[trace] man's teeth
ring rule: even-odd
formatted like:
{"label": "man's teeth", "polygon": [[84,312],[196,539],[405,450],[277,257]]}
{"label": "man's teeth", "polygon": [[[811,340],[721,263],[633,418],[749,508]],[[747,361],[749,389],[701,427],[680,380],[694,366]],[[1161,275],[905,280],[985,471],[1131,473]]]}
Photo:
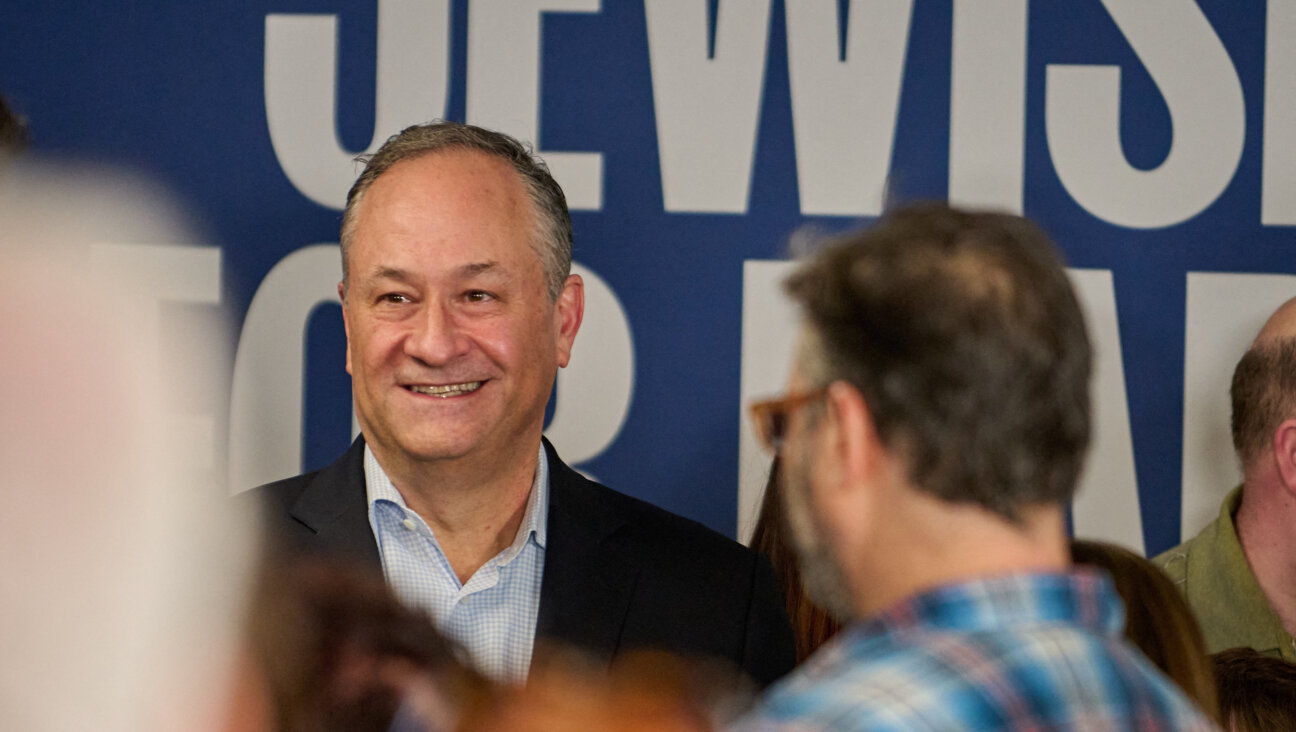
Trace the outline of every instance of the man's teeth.
{"label": "man's teeth", "polygon": [[447,385],[426,385],[410,386],[409,390],[419,393],[442,398],[464,394],[472,392],[478,389],[484,383],[481,381]]}

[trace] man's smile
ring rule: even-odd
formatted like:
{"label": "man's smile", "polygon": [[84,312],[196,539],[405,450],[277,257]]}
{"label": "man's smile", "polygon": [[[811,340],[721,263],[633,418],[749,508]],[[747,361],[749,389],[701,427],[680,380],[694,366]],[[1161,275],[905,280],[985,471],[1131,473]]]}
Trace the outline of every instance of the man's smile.
{"label": "man's smile", "polygon": [[413,392],[441,398],[447,398],[472,393],[481,387],[486,382],[482,381],[473,381],[455,384],[437,385],[406,385],[405,388]]}

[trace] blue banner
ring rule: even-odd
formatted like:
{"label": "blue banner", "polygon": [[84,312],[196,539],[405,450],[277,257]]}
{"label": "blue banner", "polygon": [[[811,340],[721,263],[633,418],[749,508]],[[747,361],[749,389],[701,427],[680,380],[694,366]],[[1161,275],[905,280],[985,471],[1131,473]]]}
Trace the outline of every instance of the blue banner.
{"label": "blue banner", "polygon": [[1157,553],[1203,525],[1238,478],[1229,443],[1227,389],[1231,368],[1269,312],[1296,292],[1296,0],[1067,0],[278,0],[207,3],[142,0],[122,8],[70,2],[8,3],[0,29],[0,91],[29,119],[35,154],[73,156],[134,168],[176,191],[219,256],[202,261],[220,270],[220,302],[167,298],[162,311],[222,308],[232,316],[225,397],[201,408],[211,425],[210,463],[232,487],[244,487],[328,463],[347,446],[353,430],[340,310],[337,305],[339,209],[358,168],[351,159],[407,124],[443,117],[498,128],[534,143],[570,196],[575,230],[575,261],[587,281],[587,313],[570,368],[560,374],[548,432],[565,457],[598,480],[734,535],[744,533],[766,469],[742,418],[745,400],[780,390],[796,322],[778,292],[789,234],[808,225],[829,233],[866,223],[888,203],[930,198],[1020,212],[1042,223],[1064,250],[1089,314],[1099,365],[1094,387],[1098,434],[1072,519],[1076,532]]}

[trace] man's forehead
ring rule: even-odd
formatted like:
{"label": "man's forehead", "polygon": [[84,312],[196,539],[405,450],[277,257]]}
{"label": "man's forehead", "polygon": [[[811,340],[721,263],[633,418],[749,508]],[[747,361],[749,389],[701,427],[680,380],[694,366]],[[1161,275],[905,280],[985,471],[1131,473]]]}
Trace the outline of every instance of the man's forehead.
{"label": "man's forehead", "polygon": [[452,182],[454,188],[461,189],[475,185],[499,190],[507,189],[511,192],[521,192],[526,186],[521,174],[506,160],[489,152],[473,148],[451,147],[414,154],[393,164],[373,181],[369,188],[373,189],[394,178],[417,178],[422,180]]}
{"label": "man's forehead", "polygon": [[375,205],[389,204],[394,200],[417,208],[421,196],[422,203],[432,205],[440,199],[465,199],[471,196],[493,198],[502,204],[530,211],[531,203],[525,179],[509,162],[488,152],[471,148],[446,148],[417,153],[393,163],[374,178],[356,201],[354,209],[357,230]]}
{"label": "man's forehead", "polygon": [[[377,250],[388,254],[390,240],[426,243],[430,248],[418,247],[420,253],[442,249],[469,248],[473,245],[496,248],[505,243],[533,250],[536,211],[521,176],[505,161],[488,153],[470,149],[451,149],[430,152],[396,163],[375,181],[356,204],[351,250],[364,250],[366,259]],[[455,262],[455,266],[475,266],[484,271],[491,258],[488,254],[479,262]]]}

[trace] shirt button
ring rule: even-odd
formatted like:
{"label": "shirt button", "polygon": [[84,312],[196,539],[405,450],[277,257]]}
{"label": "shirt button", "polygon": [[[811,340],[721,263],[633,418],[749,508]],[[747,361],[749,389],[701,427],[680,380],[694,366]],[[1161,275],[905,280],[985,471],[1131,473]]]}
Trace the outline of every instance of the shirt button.
{"label": "shirt button", "polygon": [[410,518],[405,518],[402,522],[403,526],[408,530],[413,531],[416,529],[416,524]]}

